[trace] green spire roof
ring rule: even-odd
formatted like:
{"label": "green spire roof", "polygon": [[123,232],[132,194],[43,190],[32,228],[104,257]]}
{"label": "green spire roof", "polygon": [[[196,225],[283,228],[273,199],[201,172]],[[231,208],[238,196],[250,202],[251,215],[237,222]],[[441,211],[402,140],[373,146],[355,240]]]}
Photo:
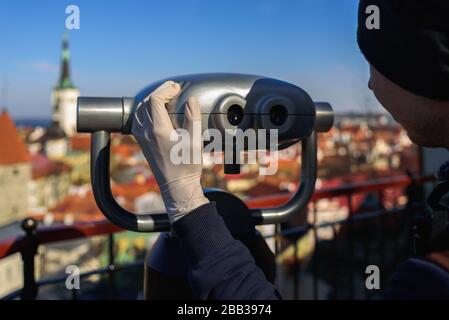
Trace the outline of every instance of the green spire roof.
{"label": "green spire roof", "polygon": [[71,88],[75,87],[72,82],[70,78],[70,54],[68,42],[68,34],[64,32],[63,40],[61,58],[61,71],[59,80],[56,87],[59,89]]}

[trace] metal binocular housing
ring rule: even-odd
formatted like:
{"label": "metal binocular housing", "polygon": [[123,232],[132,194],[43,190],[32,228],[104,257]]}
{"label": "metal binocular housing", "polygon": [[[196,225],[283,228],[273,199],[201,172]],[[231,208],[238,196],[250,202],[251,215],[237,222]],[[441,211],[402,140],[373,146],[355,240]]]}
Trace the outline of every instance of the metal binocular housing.
{"label": "metal binocular housing", "polygon": [[145,98],[166,80],[171,80],[181,84],[181,92],[167,104],[167,109],[172,121],[174,128],[182,128],[185,104],[189,97],[194,96],[198,98],[201,108],[202,130],[217,129],[222,133],[223,139],[236,133],[238,128],[244,131],[248,129],[260,130],[265,129],[267,133],[272,129],[277,130],[278,138],[277,150],[283,149],[298,141],[302,142],[301,163],[301,182],[297,191],[287,203],[277,208],[250,209],[255,224],[266,224],[279,223],[289,219],[291,215],[299,212],[306,205],[314,191],[316,178],[316,161],[317,151],[316,132],[328,132],[333,127],[334,113],[329,103],[314,103],[310,96],[301,88],[286,82],[261,76],[237,74],[198,74],[175,77],[159,81],[147,87],[137,94],[135,98],[123,97],[79,97],[77,109],[77,131],[91,133],[91,178],[94,196],[99,207],[108,219],[126,229],[143,232],[164,231],[170,228],[168,218],[165,213],[136,215],[119,206],[112,195],[110,187],[109,164],[110,132],[116,132],[130,135],[135,111]]}

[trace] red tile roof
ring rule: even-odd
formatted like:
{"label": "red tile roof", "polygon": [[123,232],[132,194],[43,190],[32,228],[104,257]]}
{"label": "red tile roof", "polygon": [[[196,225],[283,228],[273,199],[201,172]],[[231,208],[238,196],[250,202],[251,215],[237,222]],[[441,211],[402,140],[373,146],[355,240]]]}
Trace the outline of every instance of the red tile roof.
{"label": "red tile roof", "polygon": [[139,151],[139,146],[135,144],[121,144],[113,146],[112,145],[111,150],[112,154],[119,155],[123,158],[126,158],[131,157],[131,156]]}
{"label": "red tile roof", "polygon": [[60,213],[85,214],[96,215],[100,215],[101,213],[96,204],[93,195],[91,191],[88,191],[85,196],[75,195],[68,195],[56,205],[48,209],[51,212]]}
{"label": "red tile roof", "polygon": [[[57,204],[48,210],[54,214],[55,214],[55,220],[60,221],[64,220],[64,215],[73,213],[75,221],[81,221],[100,220],[105,218],[96,204],[92,191],[90,190],[83,195],[76,194],[68,195]],[[134,202],[136,198],[148,192],[153,191],[158,192],[158,188],[154,179],[150,179],[141,184],[136,183],[124,184],[112,184],[112,192],[116,198],[121,197],[124,202],[120,204],[126,209],[132,211],[134,210]]]}
{"label": "red tile roof", "polygon": [[278,194],[283,192],[280,188],[268,183],[263,182],[259,182],[245,193],[249,196],[255,197],[258,196],[264,196],[269,195]]}
{"label": "red tile roof", "polygon": [[39,153],[32,156],[32,175],[33,179],[38,179],[38,178],[55,174],[59,174],[63,172],[67,172],[71,170],[70,166],[64,163],[59,161],[54,161],[49,159],[44,155]]}
{"label": "red tile roof", "polygon": [[30,155],[27,149],[26,145],[23,140],[20,136],[14,123],[7,112],[2,112],[0,115],[0,164],[7,164],[26,163],[30,161]]}
{"label": "red tile roof", "polygon": [[112,187],[113,194],[116,196],[121,196],[128,200],[132,202],[138,197],[143,195],[148,192],[159,192],[159,188],[155,179],[152,177],[148,179],[143,183],[139,183],[135,182],[124,184],[114,184]]}
{"label": "red tile roof", "polygon": [[89,151],[90,149],[90,135],[88,134],[76,134],[70,138],[71,150],[76,151]]}

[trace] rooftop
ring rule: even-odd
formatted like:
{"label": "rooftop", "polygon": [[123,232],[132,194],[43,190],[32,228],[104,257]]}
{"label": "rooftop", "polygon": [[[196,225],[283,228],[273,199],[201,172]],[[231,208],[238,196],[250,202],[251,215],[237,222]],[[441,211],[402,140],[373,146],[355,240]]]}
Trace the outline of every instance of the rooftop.
{"label": "rooftop", "polygon": [[0,115],[0,165],[16,164],[21,163],[26,163],[30,162],[30,155],[25,144],[8,112],[4,111]]}
{"label": "rooftop", "polygon": [[32,156],[32,175],[33,179],[38,179],[46,176],[58,174],[70,171],[69,165],[59,161],[54,161],[49,159],[44,155],[39,153]]}

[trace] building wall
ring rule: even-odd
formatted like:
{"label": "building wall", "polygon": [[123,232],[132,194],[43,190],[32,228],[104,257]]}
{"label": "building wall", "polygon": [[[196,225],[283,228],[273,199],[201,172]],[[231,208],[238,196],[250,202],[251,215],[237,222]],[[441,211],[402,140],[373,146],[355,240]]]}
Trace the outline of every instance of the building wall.
{"label": "building wall", "polygon": [[29,186],[30,190],[29,203],[31,208],[48,208],[56,204],[68,194],[71,183],[70,177],[70,173],[66,172],[63,173],[50,175],[36,179],[31,180]]}
{"label": "building wall", "polygon": [[25,218],[28,208],[28,184],[31,179],[31,165],[28,163],[20,163],[22,164],[0,165],[0,226]]}
{"label": "building wall", "polygon": [[72,136],[76,131],[76,115],[77,99],[80,94],[79,90],[76,88],[69,88],[65,89],[57,89],[53,90],[52,95],[52,104],[54,107],[54,112],[53,119],[58,120],[61,127],[63,129],[67,136]]}
{"label": "building wall", "polygon": [[23,287],[22,264],[21,254],[17,253],[0,260],[0,298],[17,290]]}
{"label": "building wall", "polygon": [[64,158],[64,162],[71,166],[71,180],[76,184],[90,184],[90,153],[86,152],[71,152]]}
{"label": "building wall", "polygon": [[64,158],[64,157],[67,153],[68,146],[67,145],[67,140],[65,139],[57,139],[53,140],[48,140],[45,145],[45,153],[48,158],[52,160],[60,160]]}

